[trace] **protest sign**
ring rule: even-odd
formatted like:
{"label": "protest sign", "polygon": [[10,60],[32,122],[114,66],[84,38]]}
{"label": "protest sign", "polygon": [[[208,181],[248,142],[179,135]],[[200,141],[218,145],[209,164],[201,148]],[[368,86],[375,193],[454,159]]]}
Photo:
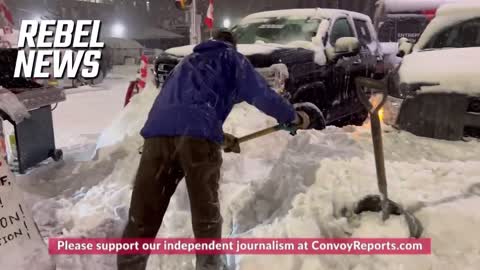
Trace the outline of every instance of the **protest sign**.
{"label": "protest sign", "polygon": [[2,154],[0,157],[0,259],[1,269],[14,269],[18,270],[29,269],[50,270],[55,269],[53,262],[48,253],[48,249],[46,245],[43,241],[35,224],[30,210],[23,201],[23,194],[16,184],[15,177],[11,171]]}

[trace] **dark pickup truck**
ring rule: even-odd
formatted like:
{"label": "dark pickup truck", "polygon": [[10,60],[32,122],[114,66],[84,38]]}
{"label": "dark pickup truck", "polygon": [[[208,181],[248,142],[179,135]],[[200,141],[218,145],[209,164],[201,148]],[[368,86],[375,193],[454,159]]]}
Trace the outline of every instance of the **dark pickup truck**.
{"label": "dark pickup truck", "polygon": [[[246,17],[232,29],[238,40],[238,51],[245,55],[273,88],[294,103],[303,102],[311,102],[321,109],[326,118],[328,124],[341,126],[350,124],[361,125],[367,117],[367,113],[357,98],[355,91],[354,80],[358,76],[383,77],[383,60],[376,34],[372,22],[368,16],[350,11],[330,9],[296,9],[257,13]],[[154,66],[155,82],[160,87],[168,75],[184,56],[192,53],[193,45],[169,49],[157,58]]]}

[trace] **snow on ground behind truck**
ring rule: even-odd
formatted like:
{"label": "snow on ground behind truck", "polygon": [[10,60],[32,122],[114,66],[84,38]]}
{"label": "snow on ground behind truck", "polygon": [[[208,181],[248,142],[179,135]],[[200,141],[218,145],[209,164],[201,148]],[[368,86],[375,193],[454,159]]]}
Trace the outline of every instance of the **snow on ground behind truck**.
{"label": "snow on ground behind truck", "polygon": [[[408,229],[402,217],[394,216],[383,225],[379,214],[364,214],[353,225],[334,215],[344,206],[349,206],[367,194],[378,194],[369,125],[361,127],[329,128],[323,131],[301,131],[295,138],[283,131],[242,145],[242,154],[224,154],[220,192],[222,213],[224,220],[223,233],[225,237],[408,237]],[[158,91],[150,86],[141,95],[135,96],[131,103],[101,135],[97,145],[100,149],[95,160],[67,164],[43,176],[48,183],[76,181],[69,189],[39,201],[34,207],[34,216],[44,237],[119,237],[126,222],[132,184],[140,157],[137,151],[143,142],[138,133]],[[451,200],[419,210],[416,214],[425,227],[424,237],[432,238],[433,255],[426,256],[228,256],[230,268],[243,270],[264,268],[294,270],[321,269],[476,269],[480,262],[480,249],[479,236],[480,215],[477,210],[480,196],[457,196]],[[463,194],[480,182],[480,145],[479,141],[465,142],[450,142],[416,137],[408,133],[395,131],[386,127],[384,142],[390,195],[393,200],[409,206],[416,206],[420,201],[431,202]],[[183,180],[171,201],[158,237],[192,237],[188,199]],[[240,136],[274,124],[274,120],[266,116],[247,104],[240,104],[235,108],[225,124],[225,131]],[[115,269],[115,256],[57,256],[57,269]],[[194,269],[194,256],[152,256],[147,269]],[[30,178],[35,179],[39,175],[33,172]]]}

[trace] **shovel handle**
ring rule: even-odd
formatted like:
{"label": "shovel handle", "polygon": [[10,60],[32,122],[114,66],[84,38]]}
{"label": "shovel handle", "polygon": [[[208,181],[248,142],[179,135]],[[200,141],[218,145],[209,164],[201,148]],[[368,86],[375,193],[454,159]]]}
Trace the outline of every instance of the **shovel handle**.
{"label": "shovel handle", "polygon": [[242,137],[238,138],[238,142],[241,143],[249,141],[275,132],[283,129],[281,125],[277,125],[272,127],[271,127],[258,131]]}
{"label": "shovel handle", "polygon": [[[380,81],[364,77],[360,77],[355,79],[355,83],[357,95],[360,101],[365,107],[369,112],[371,114],[377,114],[383,106],[387,100],[388,92],[387,85],[385,80]],[[382,94],[382,98],[379,104],[375,106],[371,103],[364,90],[363,89],[364,87],[368,88],[372,90],[377,90],[373,92]]]}
{"label": "shovel handle", "polygon": [[[389,219],[389,214],[388,210],[389,206],[387,182],[383,147],[381,123],[378,113],[385,103],[388,95],[388,90],[385,81],[379,81],[368,78],[359,78],[355,79],[357,95],[361,102],[369,112],[371,120],[371,129],[373,144],[376,169],[378,187],[382,197],[381,207],[383,220]],[[363,89],[364,87],[376,90],[375,92],[382,94],[382,99],[379,104],[375,105],[372,104]]]}
{"label": "shovel handle", "polygon": [[[238,138],[238,144],[253,140],[257,138],[265,136],[276,132],[282,130],[286,130],[285,127],[285,125],[279,125],[281,124],[274,126],[246,135],[242,137]],[[226,146],[222,146],[223,148]],[[295,125],[294,128],[296,128]]]}
{"label": "shovel handle", "polygon": [[291,128],[294,130],[290,130],[284,125],[280,124],[278,125],[261,130],[245,136],[238,138],[238,142],[241,143],[249,141],[276,132],[282,130],[290,131],[292,135],[295,135],[298,128],[300,128],[300,125],[295,126],[294,124]]}

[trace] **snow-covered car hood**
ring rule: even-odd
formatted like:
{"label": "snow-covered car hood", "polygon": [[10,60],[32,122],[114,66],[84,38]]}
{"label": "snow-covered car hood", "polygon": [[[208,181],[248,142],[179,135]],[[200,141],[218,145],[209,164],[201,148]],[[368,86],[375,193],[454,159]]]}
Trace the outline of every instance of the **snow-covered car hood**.
{"label": "snow-covered car hood", "polygon": [[420,91],[437,92],[448,92],[463,93],[471,95],[480,95],[480,47],[472,48],[448,49],[429,51],[418,51],[406,56],[403,61],[399,70],[400,82],[410,84],[418,83],[435,84],[440,84],[436,86],[423,86]]}
{"label": "snow-covered car hood", "polygon": [[[238,51],[246,56],[256,54],[269,54],[281,48],[290,47],[292,46],[286,46],[275,44],[238,44]],[[192,53],[194,48],[197,45],[189,45],[185,46],[172,48],[167,50],[166,53],[181,57],[183,57]]]}
{"label": "snow-covered car hood", "polygon": [[[314,52],[314,61],[320,65],[324,65],[327,61],[325,53],[323,46],[315,46],[312,42],[304,41],[296,41],[290,43],[286,45],[282,44],[270,43],[244,44],[239,44],[237,48],[239,52],[246,56],[257,55],[259,54],[268,55],[278,50],[283,49],[294,49],[298,48],[310,50]],[[169,49],[165,51],[168,54],[173,55],[179,57],[183,57],[188,55],[192,53],[193,49],[196,45],[186,45],[188,46],[177,47]]]}

